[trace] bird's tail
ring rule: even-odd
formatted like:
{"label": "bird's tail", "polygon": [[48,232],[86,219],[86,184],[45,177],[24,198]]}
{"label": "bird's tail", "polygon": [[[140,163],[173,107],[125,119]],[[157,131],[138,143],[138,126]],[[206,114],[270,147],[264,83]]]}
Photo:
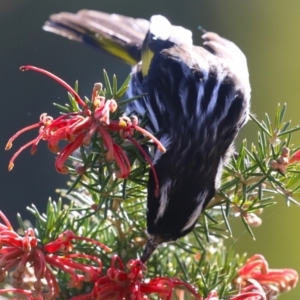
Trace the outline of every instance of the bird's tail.
{"label": "bird's tail", "polygon": [[75,14],[71,13],[63,12],[51,15],[49,20],[44,24],[43,29],[46,31],[54,33],[78,42],[82,42],[111,54],[119,58],[130,65],[136,65],[141,59],[141,52],[143,41],[149,28],[149,21],[142,19],[137,19],[115,14],[109,14],[101,12],[88,10],[81,10]]}

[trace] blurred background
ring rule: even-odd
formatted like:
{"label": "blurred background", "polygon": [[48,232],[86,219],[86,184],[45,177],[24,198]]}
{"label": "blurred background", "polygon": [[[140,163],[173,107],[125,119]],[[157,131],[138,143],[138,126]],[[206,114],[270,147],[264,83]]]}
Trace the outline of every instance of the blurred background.
{"label": "blurred background", "polygon": [[[149,19],[152,14],[163,14],[174,23],[192,29],[196,45],[201,43],[201,33],[196,29],[200,25],[209,30],[214,31],[238,44],[247,56],[251,76],[252,94],[252,111],[261,119],[266,111],[273,117],[278,102],[288,104],[287,118],[292,120],[294,125],[300,122],[300,57],[300,1],[264,0],[212,0],[208,1],[198,0],[113,0],[59,1],[21,0],[17,1],[1,0],[0,9],[0,97],[1,101],[0,136],[0,144],[3,150],[0,155],[0,208],[17,227],[16,212],[21,213],[24,218],[30,218],[25,206],[34,204],[43,211],[49,196],[57,200],[56,188],[65,187],[68,177],[56,173],[54,169],[55,156],[48,151],[45,144],[41,143],[35,156],[26,151],[16,160],[16,165],[11,172],[7,172],[7,165],[10,158],[19,147],[35,136],[35,132],[27,134],[16,141],[12,150],[5,153],[4,148],[8,138],[21,128],[37,121],[41,113],[46,112],[51,115],[57,115],[52,102],[65,104],[67,100],[67,92],[56,83],[42,75],[31,72],[22,73],[18,70],[21,65],[31,64],[49,70],[62,78],[72,86],[78,78],[80,95],[90,97],[93,83],[103,80],[102,73],[103,67],[111,74],[116,73],[120,82],[128,75],[130,69],[114,58],[84,46],[43,31],[41,27],[50,14],[65,11],[75,12],[83,8],[99,10]],[[288,208],[283,199],[279,198],[278,203],[264,212],[262,226],[254,230],[257,241],[252,240],[239,219],[231,221],[234,226],[234,238],[228,240],[228,244],[238,252],[261,253],[267,258],[272,268],[293,268],[300,272],[300,208],[294,205]],[[241,131],[237,144],[246,137],[250,142],[256,140],[256,127],[250,123]],[[300,299],[300,284],[297,289],[281,296],[280,299]],[[300,140],[300,133],[296,133],[293,142],[299,146]]]}

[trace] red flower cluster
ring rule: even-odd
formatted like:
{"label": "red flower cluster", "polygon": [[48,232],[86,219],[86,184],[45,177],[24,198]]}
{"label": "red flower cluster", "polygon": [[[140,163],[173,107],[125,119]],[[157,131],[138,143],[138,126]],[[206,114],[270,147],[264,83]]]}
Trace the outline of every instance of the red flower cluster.
{"label": "red flower cluster", "polygon": [[[14,270],[12,275],[14,288],[8,289],[1,289],[0,294],[12,292],[25,295],[30,299],[42,299],[46,300],[55,299],[59,293],[59,287],[55,276],[53,272],[53,268],[58,269],[70,275],[69,287],[79,286],[84,281],[88,282],[96,279],[102,268],[102,263],[99,258],[85,254],[70,254],[73,247],[71,240],[81,240],[93,243],[106,251],[112,251],[101,243],[91,239],[77,236],[71,231],[67,231],[63,233],[55,240],[44,245],[40,245],[36,237],[33,229],[29,228],[25,233],[23,237],[14,232],[10,223],[3,213],[0,210],[0,216],[3,220],[4,224],[0,224],[0,282],[3,282],[8,271]],[[29,265],[33,267],[35,280],[33,291],[21,289],[24,273]],[[90,261],[94,261],[97,267],[76,262],[76,259],[85,259]],[[45,294],[42,289],[42,282],[43,278],[46,282],[48,292]]]}
{"label": "red flower cluster", "polygon": [[87,300],[91,299],[112,300],[122,299],[141,300],[146,300],[148,299],[147,295],[152,294],[156,294],[161,299],[170,300],[173,295],[174,289],[178,287],[186,288],[196,299],[203,300],[191,285],[177,279],[165,277],[158,277],[148,280],[143,280],[143,272],[146,269],[143,263],[139,260],[130,260],[125,267],[119,256],[114,255],[111,261],[111,265],[104,276],[100,276],[95,282],[93,290],[89,294],[74,297],[70,300]]}
{"label": "red flower cluster", "polygon": [[[44,245],[39,244],[38,240],[35,236],[33,229],[28,229],[25,233],[23,237],[14,232],[10,223],[3,213],[0,210],[0,216],[3,220],[5,224],[0,224],[0,242],[1,246],[0,255],[0,282],[3,282],[8,272],[13,269],[13,286],[16,288],[0,289],[0,294],[11,293],[18,293],[28,297],[31,300],[46,300],[55,299],[59,294],[59,288],[57,280],[53,271],[58,269],[68,274],[70,278],[68,285],[71,288],[79,288],[83,282],[94,282],[94,287],[90,293],[84,295],[72,297],[72,300],[105,299],[109,300],[118,299],[148,299],[146,294],[157,294],[163,299],[171,299],[174,289],[178,287],[184,287],[193,295],[198,299],[202,299],[196,292],[192,286],[179,280],[166,277],[159,277],[149,280],[143,280],[143,272],[146,268],[140,260],[131,260],[127,263],[125,268],[121,259],[116,254],[112,258],[110,268],[106,271],[106,275],[103,275],[102,262],[99,258],[87,254],[71,253],[73,246],[71,240],[81,240],[93,243],[106,251],[111,251],[108,247],[92,239],[77,236],[71,231],[66,231],[60,235],[57,239]],[[34,291],[22,289],[23,277],[27,267],[29,266],[33,267],[35,280],[34,287]],[[76,259],[83,259],[94,262],[96,266],[77,262]],[[42,280],[45,280],[47,293],[42,287]]]}
{"label": "red flower cluster", "polygon": [[[39,142],[43,140],[47,141],[49,149],[55,153],[59,153],[56,159],[55,166],[57,171],[64,174],[68,173],[68,167],[64,165],[68,157],[77,149],[81,146],[86,146],[90,144],[91,138],[94,134],[98,134],[102,138],[106,151],[106,160],[110,161],[114,160],[119,168],[115,175],[120,178],[125,178],[129,176],[131,166],[126,154],[122,148],[112,139],[111,132],[119,132],[120,136],[129,140],[140,150],[151,167],[156,181],[156,193],[158,193],[158,180],[154,168],[150,159],[137,141],[131,138],[135,130],[152,140],[158,147],[159,151],[166,152],[165,148],[154,136],[138,125],[138,120],[135,116],[131,119],[127,117],[123,117],[118,120],[110,120],[110,113],[117,109],[117,102],[113,99],[106,99],[102,96],[99,96],[99,91],[103,88],[100,83],[94,85],[91,102],[91,108],[83,101],[74,89],[61,79],[49,72],[45,70],[31,66],[24,66],[20,70],[33,70],[45,74],[59,83],[66,88],[73,97],[77,104],[78,111],[67,113],[55,119],[49,116],[45,113],[40,116],[40,121],[17,132],[14,136],[9,139],[5,149],[9,150],[12,146],[13,141],[21,134],[27,131],[35,128],[39,128],[39,133],[37,137],[20,148],[13,156],[9,163],[9,171],[13,168],[16,157],[27,147],[32,146],[31,153],[35,153]],[[69,143],[60,151],[58,143],[64,139]]]}
{"label": "red flower cluster", "polygon": [[[217,291],[211,291],[205,299],[199,295],[191,285],[176,278],[158,277],[151,279],[144,279],[145,266],[139,259],[132,259],[125,265],[119,256],[113,255],[110,266],[104,273],[101,259],[95,256],[82,253],[74,253],[72,241],[77,240],[89,242],[108,252],[111,251],[108,247],[99,242],[92,239],[77,236],[70,230],[63,232],[57,239],[44,245],[39,243],[33,229],[27,229],[23,237],[14,232],[10,223],[0,210],[0,216],[5,224],[0,223],[0,282],[4,281],[8,271],[13,271],[12,275],[14,288],[0,289],[0,294],[9,293],[19,293],[31,300],[45,300],[56,299],[60,293],[56,275],[57,269],[69,275],[70,279],[67,285],[71,288],[80,288],[85,281],[94,284],[91,292],[71,298],[70,300],[103,300],[126,299],[147,300],[149,295],[155,295],[164,300],[170,300],[175,292],[185,291],[199,300],[220,300]],[[240,289],[238,295],[232,296],[229,300],[269,300],[280,293],[287,291],[296,286],[298,279],[298,273],[291,269],[269,269],[267,262],[263,256],[254,254],[238,272],[238,276],[234,283],[239,285]],[[21,289],[28,266],[33,268],[35,282],[32,290]],[[88,264],[81,261],[87,260]]]}

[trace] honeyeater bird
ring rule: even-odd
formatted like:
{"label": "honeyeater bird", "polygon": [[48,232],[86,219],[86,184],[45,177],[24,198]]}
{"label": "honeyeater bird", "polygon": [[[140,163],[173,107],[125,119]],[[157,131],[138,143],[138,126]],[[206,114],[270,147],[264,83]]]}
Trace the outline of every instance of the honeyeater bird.
{"label": "honeyeater bird", "polygon": [[140,259],[145,263],[159,244],[174,241],[190,232],[194,227],[200,214],[213,197],[219,186],[223,167],[233,152],[233,143],[240,129],[248,120],[251,92],[246,57],[235,44],[215,33],[205,32],[202,37],[204,41],[203,47],[193,45],[191,31],[179,26],[174,26],[164,17],[160,15],[152,16],[150,20],[136,19],[120,15],[87,10],[82,10],[75,14],[64,12],[50,16],[50,20],[45,23],[44,29],[77,41],[83,42],[106,51],[134,66],[132,70],[132,76],[128,93],[130,97],[145,94],[142,98],[134,101],[127,107],[127,111],[133,112],[138,115],[147,116],[148,120],[147,129],[158,137],[167,150],[164,154],[157,150],[152,157],[159,183],[159,195],[155,194],[155,184],[152,172],[149,172],[147,204],[147,226],[148,242]]}

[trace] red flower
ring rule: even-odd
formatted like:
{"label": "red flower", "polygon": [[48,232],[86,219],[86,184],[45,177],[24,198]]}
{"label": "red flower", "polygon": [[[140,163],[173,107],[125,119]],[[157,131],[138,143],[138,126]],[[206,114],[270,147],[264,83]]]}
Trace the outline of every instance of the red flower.
{"label": "red flower", "polygon": [[[44,245],[39,244],[33,229],[29,228],[22,237],[13,231],[12,227],[5,215],[0,210],[0,217],[4,220],[4,224],[0,224],[0,282],[4,281],[8,271],[14,269],[12,276],[14,289],[0,289],[0,294],[12,292],[26,295],[31,299],[53,299],[58,296],[59,292],[58,284],[55,276],[53,273],[53,268],[58,269],[66,273],[70,276],[69,287],[79,286],[84,281],[88,282],[93,281],[98,277],[102,270],[102,263],[99,258],[85,254],[69,253],[73,247],[71,240],[81,240],[93,243],[106,251],[111,251],[108,247],[92,239],[77,236],[71,231],[67,231],[61,234],[56,240]],[[23,280],[22,277],[28,265],[33,267],[36,280],[33,291],[21,289]],[[76,259],[85,259],[89,261],[94,261],[97,267],[81,263],[76,262]],[[43,293],[41,279],[45,279],[48,291]]]}
{"label": "red flower", "polygon": [[292,269],[269,269],[268,264],[264,257],[262,255],[256,254],[248,259],[245,265],[240,269],[238,273],[239,275],[236,281],[242,288],[242,291],[236,296],[230,299],[235,300],[249,299],[253,296],[253,300],[259,300],[274,299],[271,297],[280,293],[288,291],[296,286],[298,279],[298,275],[296,271]]}
{"label": "red flower", "polygon": [[[139,143],[132,138],[133,133],[136,130],[153,141],[157,145],[159,150],[165,152],[166,150],[158,140],[151,134],[144,129],[138,126],[138,121],[136,117],[131,118],[123,117],[118,120],[110,120],[110,113],[117,109],[117,102],[113,99],[105,99],[105,97],[98,95],[103,85],[99,84],[94,85],[90,107],[83,101],[73,88],[61,79],[49,72],[42,69],[31,66],[24,66],[20,70],[33,70],[44,74],[55,80],[65,87],[73,97],[77,104],[76,112],[67,113],[55,119],[49,116],[45,113],[40,116],[40,121],[17,132],[8,142],[5,149],[10,149],[14,140],[24,132],[35,128],[39,128],[39,133],[37,137],[20,148],[13,156],[9,163],[9,171],[13,168],[16,157],[27,147],[32,146],[31,153],[35,153],[39,142],[43,140],[47,141],[49,149],[53,152],[58,153],[55,164],[56,171],[64,174],[68,173],[68,167],[64,165],[68,157],[77,149],[81,146],[90,144],[92,135],[96,134],[101,137],[106,150],[106,160],[110,161],[114,160],[119,168],[115,175],[120,178],[125,178],[129,176],[131,166],[125,152],[114,140],[111,135],[112,132],[119,132],[120,136],[129,140],[140,150],[151,167],[156,181],[156,193],[158,193],[158,180],[152,163],[149,157],[142,148]],[[58,145],[61,140],[65,140],[69,143],[60,151]]]}
{"label": "red flower", "polygon": [[[171,299],[174,289],[178,287],[184,287],[197,299],[202,300],[201,296],[196,292],[194,288],[190,285],[177,279],[165,277],[158,277],[148,280],[143,280],[143,272],[146,269],[143,263],[139,260],[130,260],[125,267],[119,256],[114,255],[111,261],[111,266],[107,271],[105,276],[100,276],[95,282],[93,290],[88,294],[74,297],[70,300],[83,300],[94,299],[109,300],[120,299],[143,300],[148,299],[147,295],[152,294],[156,294],[161,299]],[[206,298],[212,300],[214,298]]]}

